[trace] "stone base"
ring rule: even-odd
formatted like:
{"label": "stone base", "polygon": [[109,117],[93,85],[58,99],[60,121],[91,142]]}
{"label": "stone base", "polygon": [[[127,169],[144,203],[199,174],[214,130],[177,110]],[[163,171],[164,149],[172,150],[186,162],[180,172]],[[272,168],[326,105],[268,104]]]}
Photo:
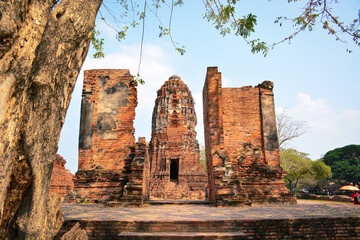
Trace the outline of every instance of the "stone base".
{"label": "stone base", "polygon": [[112,192],[116,189],[123,188],[128,181],[127,174],[121,173],[117,171],[109,170],[91,170],[87,171],[78,171],[75,176],[74,181],[75,186],[73,192],[68,195],[65,199],[65,202],[78,203],[102,203],[107,201]]}
{"label": "stone base", "polygon": [[360,230],[358,227],[360,223],[360,217],[341,217],[325,218],[308,217],[299,219],[255,219],[248,220],[244,219],[226,220],[168,221],[135,221],[131,220],[127,221],[107,221],[85,220],[69,220],[65,221],[61,230],[55,239],[59,240],[64,232],[68,231],[78,221],[80,222],[81,227],[87,230],[89,240],[126,239],[167,239],[171,240],[178,239],[206,239],[210,240],[217,239],[315,239],[350,239],[355,240],[360,238]]}
{"label": "stone base", "polygon": [[205,200],[206,196],[206,189],[205,189],[207,181],[207,175],[197,176],[179,177],[179,180],[175,180],[169,181],[171,179],[167,178],[160,180],[155,180],[153,179],[150,183],[150,200]]}
{"label": "stone base", "polygon": [[287,203],[296,204],[296,198],[292,196],[292,195],[286,187],[283,179],[284,171],[279,167],[271,167],[264,165],[253,164],[248,166],[244,166],[242,169],[242,173],[246,178],[241,179],[242,187],[247,193],[250,201],[253,203]]}

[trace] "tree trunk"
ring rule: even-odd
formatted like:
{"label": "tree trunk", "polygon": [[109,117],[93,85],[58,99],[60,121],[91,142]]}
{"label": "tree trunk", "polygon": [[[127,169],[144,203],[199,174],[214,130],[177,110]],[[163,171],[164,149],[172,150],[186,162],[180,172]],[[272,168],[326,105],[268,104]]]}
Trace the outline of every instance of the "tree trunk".
{"label": "tree trunk", "polygon": [[87,54],[92,30],[97,12],[103,0],[32,0],[8,0],[0,2],[0,154],[0,239],[8,237],[12,239],[52,239],[62,224],[62,215],[58,210],[62,202],[49,194],[51,175],[61,129],[63,124],[74,86],[79,72]]}

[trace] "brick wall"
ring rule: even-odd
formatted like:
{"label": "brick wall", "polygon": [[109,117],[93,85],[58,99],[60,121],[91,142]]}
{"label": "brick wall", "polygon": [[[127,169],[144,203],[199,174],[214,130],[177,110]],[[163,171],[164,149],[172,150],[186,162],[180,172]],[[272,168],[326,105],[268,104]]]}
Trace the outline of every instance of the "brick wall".
{"label": "brick wall", "polygon": [[[222,90],[221,85],[221,73],[217,71],[217,68],[208,68],[203,91],[203,116],[204,126],[204,130],[205,142],[205,146],[212,146],[212,148],[208,147],[205,148],[206,161],[207,165],[208,183],[208,187],[209,191],[208,200],[212,202],[216,202],[216,196],[215,179],[214,174],[213,167],[219,165],[222,161],[216,153],[216,151],[221,150],[222,146],[223,139],[221,109],[221,98],[220,98]],[[216,179],[217,183],[220,179]]]}
{"label": "brick wall", "polygon": [[137,91],[133,79],[128,70],[104,69],[90,70],[84,71],[84,79],[82,97],[79,143],[79,161],[78,170],[74,179],[75,184],[73,193],[67,197],[67,201],[74,202],[102,202],[106,201],[115,189],[122,189],[127,183],[131,169],[131,162],[135,154],[135,142],[133,122],[135,115],[135,108],[137,104]]}
{"label": "brick wall", "polygon": [[[292,219],[276,219],[254,220],[235,220],[213,221],[173,221],[169,222],[159,221],[102,221],[83,220],[79,221],[82,228],[86,230],[90,240],[120,239],[117,234],[125,232],[242,232],[246,234],[243,239],[339,239],[356,240],[360,238],[360,217],[336,217],[332,218],[314,218]],[[55,239],[59,239],[67,231],[78,221],[74,220],[72,221],[65,221],[59,233]],[[137,238],[141,240],[146,238]],[[208,239],[205,237],[202,239]]]}
{"label": "brick wall", "polygon": [[276,128],[274,104],[272,90],[273,86],[271,82],[266,81],[256,87],[228,88],[221,88],[221,75],[216,67],[209,67],[207,73],[203,91],[204,129],[206,150],[209,178],[210,200],[219,205],[236,205],[266,202],[295,202],[284,185],[283,171],[280,166],[278,143]]}
{"label": "brick wall", "polygon": [[121,186],[114,189],[110,195],[106,204],[108,206],[112,207],[121,205],[122,206],[128,206],[135,207],[143,206],[145,201],[149,199],[148,193],[148,189],[149,179],[148,172],[145,168],[148,164],[149,160],[148,151],[148,144],[143,136],[139,138],[135,146],[134,158],[132,159],[127,181],[125,186]]}
{"label": "brick wall", "polygon": [[135,142],[133,122],[135,118],[135,109],[137,105],[137,92],[132,79],[133,79],[128,70],[101,69],[99,70],[88,70],[84,71],[84,79],[82,97],[82,104],[79,141],[79,170],[103,169],[104,170],[122,170],[125,164],[124,159],[130,154],[130,148],[134,146]]}

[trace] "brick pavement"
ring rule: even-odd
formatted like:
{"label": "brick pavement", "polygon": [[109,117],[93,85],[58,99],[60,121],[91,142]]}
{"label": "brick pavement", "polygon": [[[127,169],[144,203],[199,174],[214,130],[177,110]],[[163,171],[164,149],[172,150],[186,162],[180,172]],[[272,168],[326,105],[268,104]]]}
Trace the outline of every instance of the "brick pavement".
{"label": "brick pavement", "polygon": [[191,205],[150,205],[140,208],[132,208],[116,207],[112,208],[104,207],[99,204],[64,204],[62,208],[65,220],[83,220],[118,221],[156,221],[160,219],[163,221],[190,221],[229,220],[250,220],[273,219],[320,218],[333,217],[360,217],[360,206],[356,206],[348,203],[323,202],[304,200],[298,200],[298,204],[294,205],[288,204],[278,204],[256,205],[249,207],[215,207],[203,204]]}

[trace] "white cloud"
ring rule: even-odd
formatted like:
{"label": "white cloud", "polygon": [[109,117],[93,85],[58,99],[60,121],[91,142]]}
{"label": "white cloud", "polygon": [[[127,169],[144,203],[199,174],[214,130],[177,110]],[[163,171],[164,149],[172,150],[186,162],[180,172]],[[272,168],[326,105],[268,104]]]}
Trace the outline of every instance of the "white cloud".
{"label": "white cloud", "polygon": [[310,132],[293,141],[293,143],[288,147],[293,147],[303,152],[309,153],[311,158],[314,160],[318,159],[328,151],[338,147],[342,147],[349,144],[360,144],[359,134],[360,136],[360,110],[349,109],[340,112],[336,111],[329,106],[326,99],[320,99],[313,100],[308,94],[298,94],[298,97],[296,106],[288,110],[289,114],[296,120],[302,120],[307,122],[310,127]]}
{"label": "white cloud", "polygon": [[230,87],[231,86],[231,82],[228,78],[222,77],[222,86],[223,88],[228,87]]}

